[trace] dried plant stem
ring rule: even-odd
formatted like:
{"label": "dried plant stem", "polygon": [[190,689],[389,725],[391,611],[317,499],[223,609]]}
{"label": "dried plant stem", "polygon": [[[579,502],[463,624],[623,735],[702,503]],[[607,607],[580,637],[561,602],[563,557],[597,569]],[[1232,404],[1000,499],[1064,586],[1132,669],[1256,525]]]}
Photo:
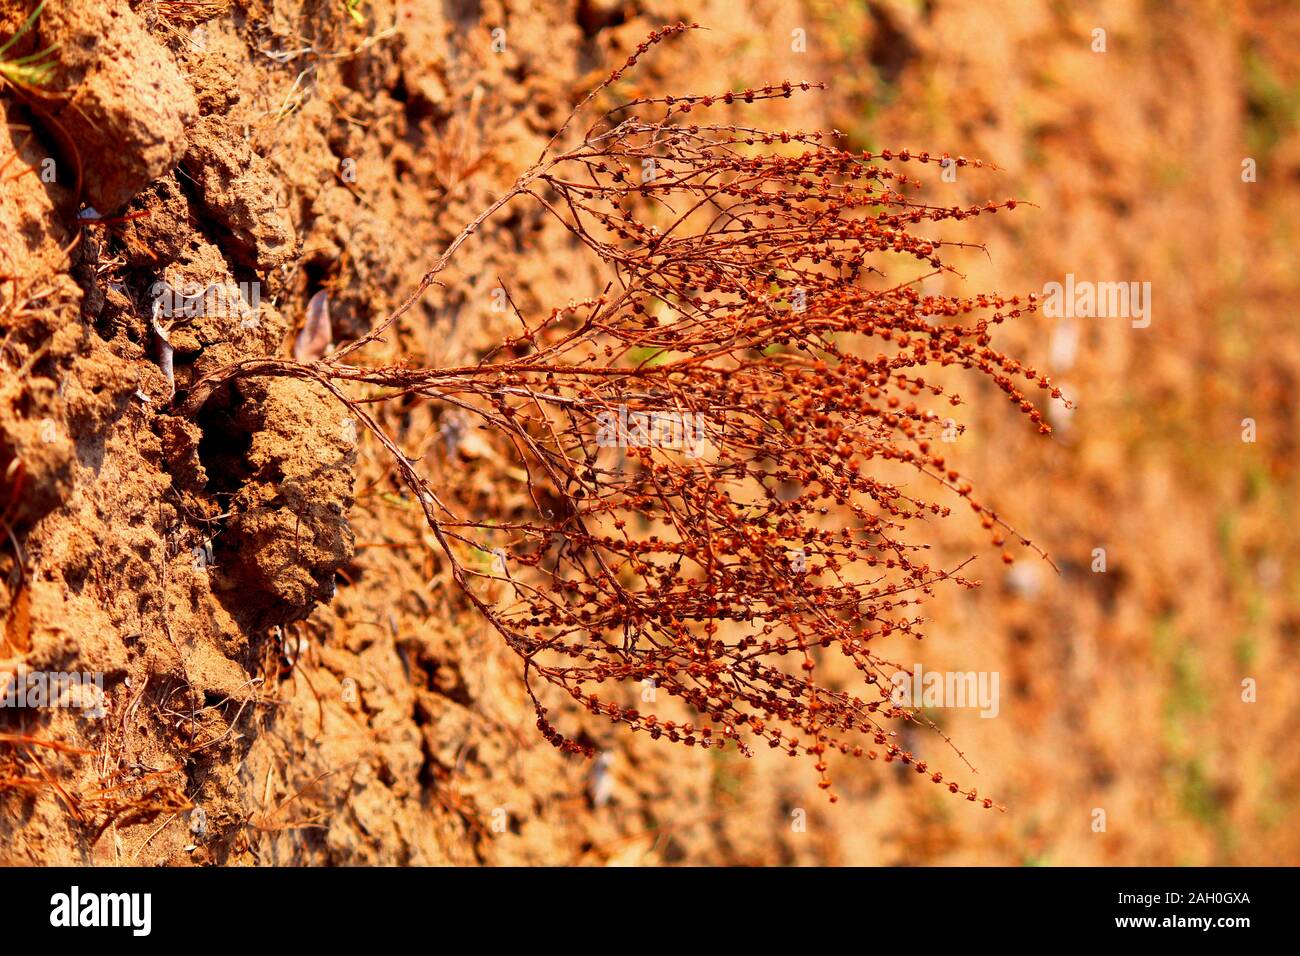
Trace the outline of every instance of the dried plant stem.
{"label": "dried plant stem", "polygon": [[[946,250],[984,247],[926,236],[917,227],[1014,209],[1016,200],[964,208],[922,202],[913,193],[921,184],[893,164],[984,164],[925,153],[849,153],[833,145],[838,133],[774,131],[695,118],[719,107],[793,95],[813,85],[788,82],[755,90],[634,100],[599,115],[574,147],[555,153],[559,135],[507,191],[464,228],[404,301],[368,334],[316,363],[261,357],[224,368],[195,383],[180,408],[192,415],[222,386],[253,375],[315,381],[341,402],[383,445],[416,498],[462,592],[524,661],[524,680],[544,736],[567,751],[591,752],[556,729],[532,682],[539,676],[591,712],[656,738],[708,747],[757,743],[814,759],[821,788],[830,789],[829,752],[898,761],[971,800],[981,799],[900,747],[890,725],[925,719],[891,694],[898,667],[871,648],[889,637],[922,637],[917,605],[942,580],[973,587],[958,567],[931,567],[908,531],[950,511],[891,478],[916,473],[975,512],[999,548],[1010,535],[1032,549],[999,515],[973,499],[971,485],[936,448],[944,420],[925,400],[961,403],[947,388],[947,367],[985,375],[1044,433],[1050,430],[1022,387],[1060,396],[1047,377],[990,348],[992,326],[1036,308],[1033,297],[923,295],[914,280],[882,289],[870,259],[914,261],[927,274],[955,271],[942,260]],[[604,292],[530,319],[509,299],[523,328],[471,365],[442,369],[353,364],[422,298],[464,243],[513,200],[536,203],[607,268]],[[365,408],[400,398],[426,400],[486,423],[519,471],[528,506],[492,517],[456,513]],[[617,683],[650,686],[682,701],[705,722],[678,724],[597,693]],[[814,675],[835,650],[864,676],[867,700]],[[680,25],[654,33],[599,89],[606,89],[654,43],[690,28]]]}

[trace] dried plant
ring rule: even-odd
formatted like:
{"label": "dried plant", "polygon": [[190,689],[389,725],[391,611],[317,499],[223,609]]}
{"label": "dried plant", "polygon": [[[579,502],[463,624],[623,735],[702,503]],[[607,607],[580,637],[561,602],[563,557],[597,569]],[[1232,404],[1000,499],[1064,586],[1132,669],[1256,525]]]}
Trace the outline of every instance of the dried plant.
{"label": "dried plant", "polygon": [[230,0],[155,0],[154,9],[158,16],[166,22],[179,27],[191,28],[214,18],[226,12],[231,6]]}
{"label": "dried plant", "polygon": [[[944,422],[925,400],[960,402],[925,371],[952,366],[987,375],[1044,434],[1050,430],[1023,390],[1033,387],[1060,397],[1046,377],[990,347],[991,328],[1034,308],[1033,297],[924,295],[913,282],[883,288],[870,258],[890,255],[914,258],[926,275],[945,270],[946,250],[971,244],[928,238],[917,227],[1015,208],[1015,200],[963,208],[925,203],[901,168],[968,162],[919,152],[849,153],[834,146],[838,133],[766,131],[712,118],[724,106],[793,95],[813,85],[789,83],[725,94],[638,98],[599,115],[574,146],[560,149],[575,120],[653,45],[690,27],[681,24],[655,32],[580,105],[533,166],[455,238],[408,298],[369,334],[316,362],[261,358],[232,365],[194,384],[184,408],[192,415],[222,384],[243,376],[288,376],[317,381],[345,404],[392,454],[465,594],[519,656],[542,734],[565,751],[591,751],[553,726],[535,685],[538,678],[565,691],[586,710],[656,738],[706,747],[765,745],[814,760],[821,788],[830,789],[830,752],[900,761],[973,801],[981,798],[902,749],[890,727],[923,717],[889,700],[895,666],[872,649],[883,637],[922,637],[916,607],[940,580],[971,586],[957,568],[934,567],[908,530],[950,509],[886,479],[900,468],[921,473],[940,495],[968,502],[999,546],[1014,530],[971,496],[971,485],[932,444]],[[471,365],[451,368],[371,367],[355,362],[435,284],[457,251],[497,210],[522,199],[548,211],[609,270],[601,295],[528,318],[508,299],[523,328]],[[531,508],[493,520],[456,512],[366,410],[370,404],[413,398],[439,403],[490,425],[517,463]],[[690,706],[700,721],[676,724],[617,701],[605,686],[647,682]],[[863,698],[817,678],[826,654],[838,651],[870,684]]]}
{"label": "dried plant", "polygon": [[[127,774],[120,771],[104,771],[86,790],[77,789],[69,781],[75,762],[88,758],[96,758],[96,764],[107,765],[107,752],[89,750],[25,734],[0,731],[0,794],[11,792],[31,794],[52,792],[73,819],[92,828],[97,838],[112,822],[127,823],[150,819],[162,813],[178,813],[193,807],[192,803],[179,788],[167,784],[161,779],[181,769],[177,767],[155,772]],[[46,765],[51,756],[63,762],[58,766]]]}

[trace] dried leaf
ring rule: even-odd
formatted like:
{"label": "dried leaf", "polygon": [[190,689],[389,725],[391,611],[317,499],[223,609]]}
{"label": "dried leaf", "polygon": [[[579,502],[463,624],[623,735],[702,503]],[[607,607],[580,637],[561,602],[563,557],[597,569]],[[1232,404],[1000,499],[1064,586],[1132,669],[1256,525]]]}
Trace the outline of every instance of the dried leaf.
{"label": "dried leaf", "polygon": [[328,293],[324,290],[320,290],[313,296],[308,305],[306,321],[295,342],[293,354],[296,361],[305,362],[320,360],[332,347],[332,330],[330,321]]}

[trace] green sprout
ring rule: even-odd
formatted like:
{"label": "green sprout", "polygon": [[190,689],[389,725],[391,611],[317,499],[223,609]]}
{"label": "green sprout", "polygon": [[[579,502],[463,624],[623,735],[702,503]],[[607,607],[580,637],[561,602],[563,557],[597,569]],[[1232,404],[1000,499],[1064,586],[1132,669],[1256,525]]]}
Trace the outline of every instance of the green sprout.
{"label": "green sprout", "polygon": [[29,89],[46,85],[52,77],[56,61],[51,57],[57,47],[51,46],[41,51],[10,59],[5,58],[6,51],[33,26],[47,0],[41,0],[16,33],[0,46],[0,78],[18,88]]}
{"label": "green sprout", "polygon": [[365,19],[360,9],[361,4],[361,0],[344,0],[344,6],[348,14],[357,25],[365,26]]}

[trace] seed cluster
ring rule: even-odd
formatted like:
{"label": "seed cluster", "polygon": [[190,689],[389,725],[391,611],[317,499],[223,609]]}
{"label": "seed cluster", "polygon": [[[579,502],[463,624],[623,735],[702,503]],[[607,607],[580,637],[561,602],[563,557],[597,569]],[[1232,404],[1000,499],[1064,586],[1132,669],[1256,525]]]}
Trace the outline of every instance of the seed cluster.
{"label": "seed cluster", "polygon": [[[909,150],[856,153],[839,148],[840,134],[760,129],[712,118],[721,108],[808,91],[812,84],[787,82],[738,92],[636,99],[602,113],[572,148],[544,154],[506,198],[537,202],[609,270],[603,293],[530,319],[515,308],[522,329],[472,365],[456,368],[365,367],[341,361],[354,347],[309,367],[264,360],[245,372],[310,376],[329,385],[393,452],[467,596],[519,654],[542,735],[565,751],[591,753],[553,724],[537,680],[561,689],[586,710],[656,739],[703,747],[769,748],[812,758],[820,786],[829,791],[832,753],[901,762],[952,792],[995,806],[900,746],[894,728],[925,717],[890,700],[896,666],[877,651],[885,638],[922,638],[919,604],[941,580],[972,587],[959,568],[936,567],[914,534],[964,499],[1000,549],[1017,533],[972,495],[972,485],[936,445],[945,420],[934,407],[961,401],[934,377],[950,365],[989,378],[1041,433],[1051,430],[1028,395],[1034,390],[1060,398],[1048,377],[991,347],[992,327],[1036,309],[1035,297],[923,295],[918,279],[945,271],[947,250],[973,246],[928,235],[934,224],[1015,209],[1015,200],[966,207],[925,202],[908,168],[980,162]],[[481,418],[523,475],[531,507],[509,515],[456,514],[340,385],[350,380],[385,388],[379,400],[418,396]],[[700,426],[692,441],[601,440],[611,421],[687,420]],[[628,703],[646,684],[686,704],[699,719],[680,724]],[[846,689],[818,676],[836,653],[852,662],[866,686]],[[687,26],[654,33],[601,88],[606,89],[652,45]],[[881,267],[899,263],[920,273],[916,280],[888,286]],[[921,491],[902,483],[918,471]]]}

